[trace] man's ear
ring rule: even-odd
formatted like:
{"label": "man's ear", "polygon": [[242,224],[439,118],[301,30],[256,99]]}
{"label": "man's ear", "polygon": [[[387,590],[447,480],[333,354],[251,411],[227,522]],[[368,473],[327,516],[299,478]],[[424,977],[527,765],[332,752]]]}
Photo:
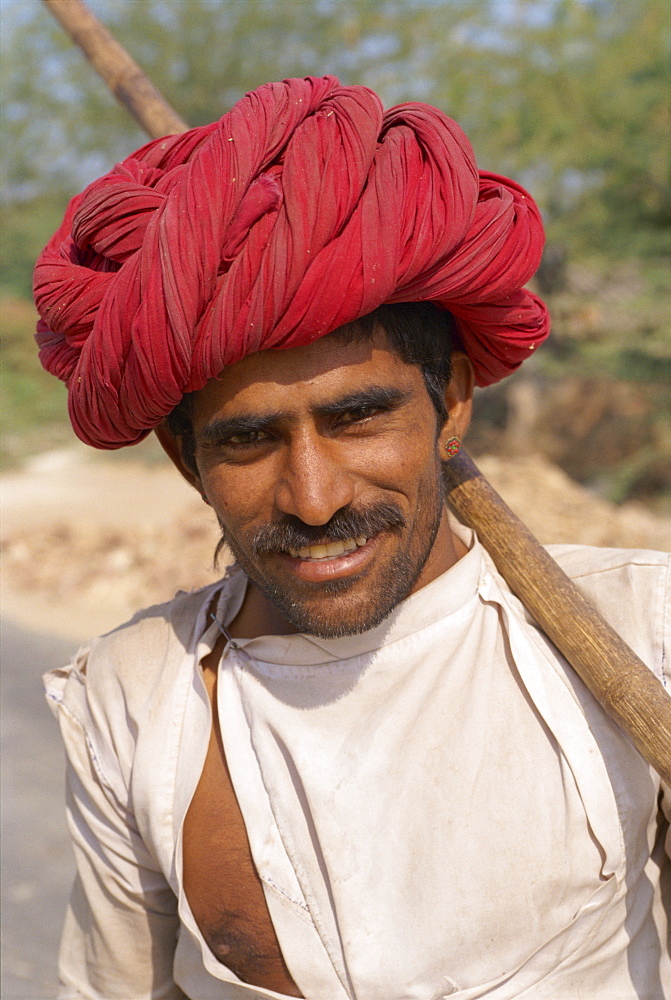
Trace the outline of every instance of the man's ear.
{"label": "man's ear", "polygon": [[180,438],[173,435],[167,427],[167,421],[163,420],[158,426],[154,428],[156,435],[163,449],[172,462],[184,478],[204,497],[202,484],[198,476],[184,460],[182,450]]}
{"label": "man's ear", "polygon": [[455,438],[461,443],[470,424],[475,377],[473,366],[466,353],[459,351],[455,351],[452,356],[452,375],[445,391],[445,401],[448,417],[439,435],[439,445],[442,459],[447,460],[455,452],[448,449],[448,443],[453,443]]}

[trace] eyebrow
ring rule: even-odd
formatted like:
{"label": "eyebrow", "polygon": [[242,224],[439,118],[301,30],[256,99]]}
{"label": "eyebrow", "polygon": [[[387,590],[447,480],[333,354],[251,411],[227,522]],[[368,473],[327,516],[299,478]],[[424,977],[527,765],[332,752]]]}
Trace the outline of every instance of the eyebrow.
{"label": "eyebrow", "polygon": [[316,416],[323,417],[336,416],[346,411],[367,408],[387,408],[394,409],[402,405],[409,399],[410,393],[397,388],[373,385],[361,390],[356,390],[341,397],[331,402],[318,405],[312,411]]}
{"label": "eyebrow", "polygon": [[[318,418],[333,417],[351,410],[367,408],[379,408],[394,409],[404,405],[412,393],[395,388],[379,385],[374,385],[361,390],[355,390],[329,402],[318,404],[310,410]],[[280,422],[291,418],[293,412],[286,410],[280,410],[265,414],[245,413],[230,417],[215,418],[197,433],[198,444],[205,445],[221,442],[234,435],[264,431]]]}

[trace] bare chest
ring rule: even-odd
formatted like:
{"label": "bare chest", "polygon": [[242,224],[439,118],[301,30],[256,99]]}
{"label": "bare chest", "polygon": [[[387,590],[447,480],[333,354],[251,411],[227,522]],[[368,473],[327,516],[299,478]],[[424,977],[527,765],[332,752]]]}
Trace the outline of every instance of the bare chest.
{"label": "bare chest", "polygon": [[[185,894],[198,927],[214,956],[244,982],[293,996],[301,996],[286,967],[270,917],[261,883],[253,861],[243,819],[232,785],[214,712],[214,725],[202,774],[185,819],[183,834],[183,865]],[[214,707],[214,683],[205,673]]]}

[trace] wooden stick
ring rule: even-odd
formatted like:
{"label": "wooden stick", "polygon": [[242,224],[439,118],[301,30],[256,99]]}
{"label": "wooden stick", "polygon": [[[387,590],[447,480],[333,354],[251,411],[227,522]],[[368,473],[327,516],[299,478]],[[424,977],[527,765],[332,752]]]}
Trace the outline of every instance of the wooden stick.
{"label": "wooden stick", "polygon": [[[511,511],[463,451],[444,466],[448,502],[460,519],[474,529],[506,582],[612,718],[667,783],[671,784],[671,698],[654,675],[589,603],[519,519]],[[44,0],[119,98],[153,139],[182,131],[187,128],[134,61],[79,0]]]}
{"label": "wooden stick", "polygon": [[671,784],[671,699],[659,680],[590,604],[570,579],[504,502],[464,452],[446,463],[444,473],[450,506],[463,522],[474,529],[506,582],[578,674],[608,714],[620,727],[645,759]]}
{"label": "wooden stick", "polygon": [[105,81],[119,102],[124,105],[142,128],[153,138],[186,131],[188,127],[163,97],[139,66],[94,15],[88,9],[81,0],[42,0],[76,43],[84,52],[96,70]]}

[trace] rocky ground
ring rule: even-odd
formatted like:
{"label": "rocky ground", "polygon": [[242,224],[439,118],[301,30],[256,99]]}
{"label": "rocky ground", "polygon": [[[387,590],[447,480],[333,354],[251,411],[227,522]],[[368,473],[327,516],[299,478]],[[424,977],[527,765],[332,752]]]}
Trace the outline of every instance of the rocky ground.
{"label": "rocky ground", "polygon": [[[199,586],[217,577],[211,559],[219,536],[211,512],[167,464],[153,461],[149,465],[141,446],[132,462],[101,457],[82,446],[47,452],[31,460],[22,470],[4,475],[0,481],[2,512],[1,544],[3,563],[2,586],[3,613],[32,628],[79,639],[113,628],[141,606],[170,598],[176,590]],[[484,455],[477,463],[506,501],[543,542],[574,542],[611,546],[671,549],[671,521],[654,515],[634,503],[616,508],[573,483],[562,471],[536,455],[516,460]]]}

